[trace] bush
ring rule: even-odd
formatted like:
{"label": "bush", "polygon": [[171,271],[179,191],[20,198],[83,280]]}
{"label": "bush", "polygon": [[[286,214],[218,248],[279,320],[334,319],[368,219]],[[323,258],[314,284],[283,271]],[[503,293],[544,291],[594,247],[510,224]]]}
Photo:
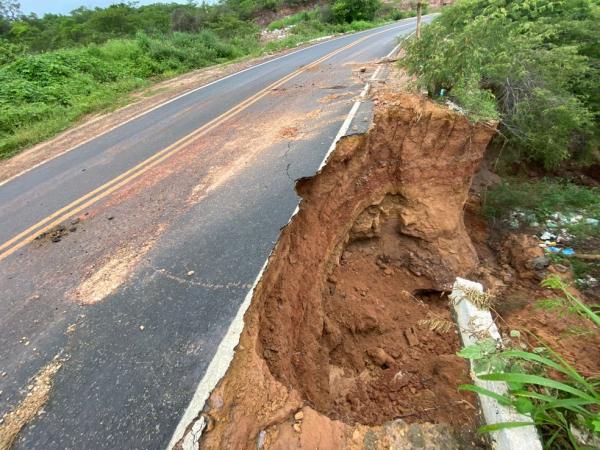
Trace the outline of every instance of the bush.
{"label": "bush", "polygon": [[375,15],[380,6],[379,0],[335,0],[331,8],[333,20],[338,23],[350,23],[354,21],[372,21],[375,17]]}
{"label": "bush", "polygon": [[7,64],[26,52],[26,48],[21,44],[15,44],[8,41],[4,39],[0,39],[0,66]]}
{"label": "bush", "polygon": [[584,159],[598,143],[600,108],[598,90],[590,86],[600,84],[600,53],[596,28],[600,18],[600,6],[592,0],[464,0],[444,9],[440,17],[424,29],[420,40],[411,40],[405,47],[407,57],[402,62],[411,74],[417,76],[419,86],[426,89],[431,97],[437,98],[443,88],[451,98],[463,106],[477,119],[500,117],[501,130],[509,145],[520,160],[539,162],[548,168],[555,167],[568,158]]}

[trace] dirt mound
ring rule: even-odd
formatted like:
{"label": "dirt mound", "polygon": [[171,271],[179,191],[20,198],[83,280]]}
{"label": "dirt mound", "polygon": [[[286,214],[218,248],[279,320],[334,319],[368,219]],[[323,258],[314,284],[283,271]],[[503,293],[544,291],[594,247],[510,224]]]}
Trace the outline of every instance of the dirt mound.
{"label": "dirt mound", "polygon": [[[411,448],[409,436],[416,435],[424,442],[446,442],[434,448],[475,448],[481,445],[471,432],[477,423],[473,397],[457,393],[457,385],[468,380],[468,366],[454,355],[460,345],[454,329],[442,333],[429,330],[425,321],[450,322],[447,301],[443,296],[457,275],[466,275],[478,265],[477,255],[465,230],[462,214],[472,177],[495,128],[489,125],[473,125],[464,117],[414,95],[381,95],[375,113],[375,124],[367,134],[342,139],[319,175],[299,181],[297,188],[303,199],[298,213],[282,233],[245,318],[246,324],[236,355],[226,377],[212,394],[208,413],[212,430],[204,436],[204,448],[287,448],[313,441],[319,433],[314,424],[308,431],[292,415],[300,408],[315,416],[337,436],[335,447],[362,448],[369,440],[386,449],[389,438],[373,439],[398,432],[397,448]],[[446,424],[446,432],[424,423]],[[406,423],[416,422],[409,431]]]}

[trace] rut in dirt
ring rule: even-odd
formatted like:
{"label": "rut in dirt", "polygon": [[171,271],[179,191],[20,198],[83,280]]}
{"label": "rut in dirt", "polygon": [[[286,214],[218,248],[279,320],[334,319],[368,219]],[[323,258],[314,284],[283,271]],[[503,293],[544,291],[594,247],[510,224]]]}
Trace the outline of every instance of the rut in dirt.
{"label": "rut in dirt", "polygon": [[418,324],[424,320],[451,321],[444,295],[457,275],[465,275],[477,265],[477,255],[466,232],[463,220],[463,210],[472,176],[494,131],[493,126],[471,124],[463,117],[409,96],[401,96],[376,118],[374,127],[368,134],[342,139],[321,174],[298,183],[297,189],[303,199],[300,213],[284,232],[261,291],[260,350],[272,374],[285,385],[298,389],[310,405],[327,416],[350,423],[379,424],[392,419],[458,424],[469,422],[474,409],[456,389],[457,383],[469,381],[467,364],[455,355],[460,343],[453,329],[448,333],[436,333]]}

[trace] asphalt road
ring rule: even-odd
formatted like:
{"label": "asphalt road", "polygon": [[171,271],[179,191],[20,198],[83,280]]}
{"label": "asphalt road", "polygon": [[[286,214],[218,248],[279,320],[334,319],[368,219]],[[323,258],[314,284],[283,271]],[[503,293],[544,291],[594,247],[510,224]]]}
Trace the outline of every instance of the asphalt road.
{"label": "asphalt road", "polygon": [[[51,397],[40,414],[21,431],[14,448],[33,449],[153,449],[165,448],[240,305],[299,200],[294,190],[294,179],[315,173],[363,83],[358,67],[368,65],[367,77],[376,67],[374,63],[393,49],[399,37],[415,31],[412,20],[327,41],[271,60],[187,94],[86,143],[0,186],[0,374],[0,416],[15,407],[23,398],[35,374],[57,355],[66,360],[55,378]],[[80,297],[81,283],[116,259],[131,263],[113,267],[125,276],[97,302],[91,303]],[[75,217],[80,222],[58,242],[32,239],[56,223],[70,225]],[[100,276],[98,286],[107,281]]]}

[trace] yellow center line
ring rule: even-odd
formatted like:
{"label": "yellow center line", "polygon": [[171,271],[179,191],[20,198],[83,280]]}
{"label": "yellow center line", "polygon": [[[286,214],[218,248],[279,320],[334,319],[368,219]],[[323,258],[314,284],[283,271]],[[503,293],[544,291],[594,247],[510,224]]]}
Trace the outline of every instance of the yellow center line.
{"label": "yellow center line", "polygon": [[302,73],[332,57],[376,35],[395,29],[391,28],[361,38],[320,58],[306,66],[300,68],[268,86],[206,124],[116,177],[46,217],[7,241],[0,245],[0,261],[4,259],[32,241],[38,236],[60,224],[122,187],[176,153],[196,139],[204,135],[266,96],[270,91],[295,78]]}

